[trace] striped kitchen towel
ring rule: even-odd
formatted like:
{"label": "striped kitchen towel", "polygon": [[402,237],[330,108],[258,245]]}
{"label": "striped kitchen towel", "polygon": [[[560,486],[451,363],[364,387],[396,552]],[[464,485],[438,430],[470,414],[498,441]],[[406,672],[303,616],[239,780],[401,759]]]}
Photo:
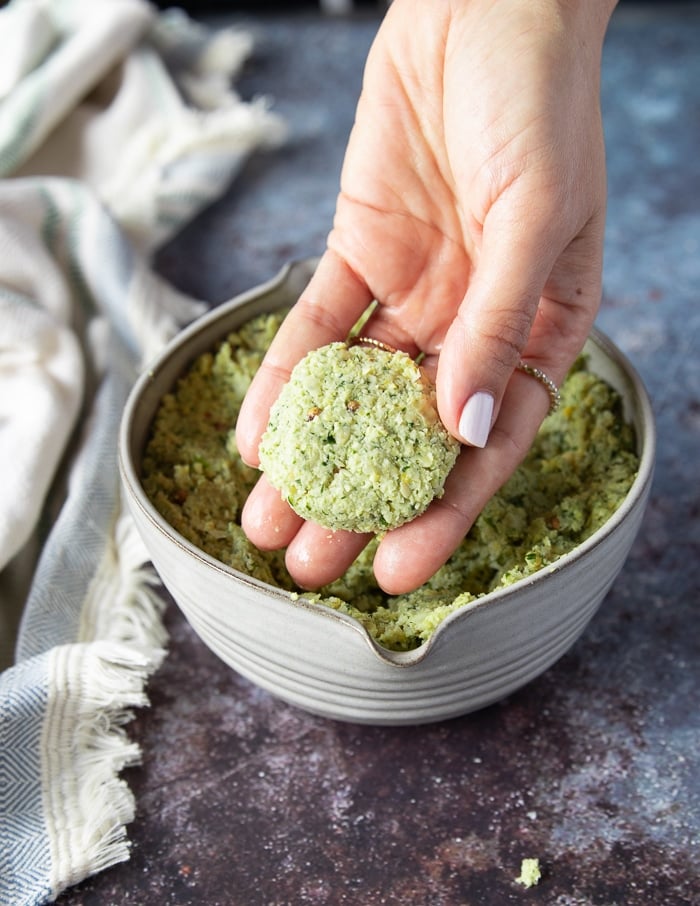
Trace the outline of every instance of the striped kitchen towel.
{"label": "striped kitchen towel", "polygon": [[0,906],[49,903],[65,888],[129,856],[125,826],[134,816],[133,795],[118,774],[140,756],[124,729],[134,708],[144,705],[146,679],[161,661],[166,643],[156,578],[120,497],[115,440],[122,408],[138,370],[187,322],[204,310],[205,305],[178,292],[155,274],[148,262],[153,251],[224,190],[253,150],[282,140],[284,127],[263,101],[244,103],[231,84],[252,46],[249,36],[232,29],[210,31],[174,10],[163,13],[143,0],[14,0],[0,11],[0,511],[0,618],[21,599],[22,617],[13,663],[0,674]]}

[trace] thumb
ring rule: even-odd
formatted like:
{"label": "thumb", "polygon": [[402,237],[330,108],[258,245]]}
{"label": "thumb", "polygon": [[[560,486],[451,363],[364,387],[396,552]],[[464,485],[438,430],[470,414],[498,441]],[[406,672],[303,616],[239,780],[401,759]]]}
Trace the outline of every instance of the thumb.
{"label": "thumb", "polygon": [[477,447],[485,446],[492,426],[496,419],[507,383],[527,344],[545,283],[552,268],[556,253],[543,254],[543,248],[550,244],[542,237],[524,236],[521,229],[499,231],[498,239],[487,238],[486,231],[476,271],[468,290],[446,335],[439,358],[436,381],[438,405],[441,417],[450,432],[464,442]]}

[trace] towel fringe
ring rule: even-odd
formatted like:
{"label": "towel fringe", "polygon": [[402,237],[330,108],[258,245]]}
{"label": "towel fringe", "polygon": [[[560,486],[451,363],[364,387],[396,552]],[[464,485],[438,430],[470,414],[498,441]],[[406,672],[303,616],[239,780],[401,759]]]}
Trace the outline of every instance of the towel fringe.
{"label": "towel fringe", "polygon": [[125,727],[134,718],[134,709],[149,705],[144,685],[164,659],[167,636],[162,621],[164,602],[157,592],[158,581],[130,515],[122,511],[114,521],[113,529],[85,599],[78,643],[56,647],[50,653],[47,713],[42,740],[46,822],[51,849],[51,885],[54,896],[84,878],[130,858],[126,827],[135,817],[135,800],[127,784],[118,776],[123,769],[141,762],[140,746],[128,738]]}
{"label": "towel fringe", "polygon": [[140,746],[127,738],[124,726],[133,716],[132,708],[147,704],[144,688],[145,680],[161,660],[162,651],[141,652],[112,640],[55,647],[50,654],[49,670],[51,690],[43,732],[45,814],[51,850],[51,887],[54,896],[81,879],[129,858],[129,846],[124,826],[134,819],[135,801],[129,787],[118,775],[124,768],[140,762]]}
{"label": "towel fringe", "polygon": [[167,634],[161,621],[166,604],[158,592],[159,581],[154,569],[149,564],[149,556],[130,515],[122,510],[116,517],[111,537],[108,541],[87,592],[82,609],[78,641],[108,640],[133,646],[141,652],[150,653],[163,648],[167,640]]}

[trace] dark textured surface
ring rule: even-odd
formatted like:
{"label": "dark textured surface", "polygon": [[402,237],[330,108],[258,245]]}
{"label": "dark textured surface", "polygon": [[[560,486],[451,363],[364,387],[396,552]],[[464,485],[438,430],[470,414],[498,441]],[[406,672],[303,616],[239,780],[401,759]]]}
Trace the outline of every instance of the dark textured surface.
{"label": "dark textured surface", "polygon": [[[193,904],[231,906],[322,904],[453,906],[528,902],[558,906],[676,906],[700,902],[700,631],[700,483],[697,478],[700,425],[700,157],[700,17],[697,6],[625,6],[616,11],[604,58],[603,96],[609,156],[610,197],[604,304],[598,323],[634,360],[653,396],[659,427],[658,471],[648,513],[627,565],[590,627],[570,652],[544,676],[502,703],[479,713],[430,727],[385,729],[341,724],[307,715],[254,688],[207,652],[172,605],[168,610],[171,654],[150,685],[152,708],[139,714],[130,731],[143,747],[143,765],[126,773],[138,802],[131,861],[94,877],[60,897],[61,906]],[[245,20],[257,35],[257,51],[240,86],[243,93],[268,92],[293,129],[285,150],[254,159],[227,196],[159,255],[159,269],[179,285],[215,303],[272,275],[287,259],[319,253],[331,220],[342,153],[352,119],[364,56],[376,27],[376,20],[324,20],[313,18]],[[525,856],[540,857],[544,876],[539,886],[526,891],[514,881]]]}

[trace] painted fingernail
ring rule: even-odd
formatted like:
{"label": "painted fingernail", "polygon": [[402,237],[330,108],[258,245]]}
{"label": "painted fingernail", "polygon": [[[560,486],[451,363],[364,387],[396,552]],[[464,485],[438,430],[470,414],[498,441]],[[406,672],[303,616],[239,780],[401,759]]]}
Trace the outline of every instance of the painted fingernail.
{"label": "painted fingernail", "polygon": [[465,442],[474,446],[482,448],[486,445],[490,431],[494,405],[494,399],[491,394],[483,391],[476,393],[467,400],[461,414],[458,427],[460,435]]}

